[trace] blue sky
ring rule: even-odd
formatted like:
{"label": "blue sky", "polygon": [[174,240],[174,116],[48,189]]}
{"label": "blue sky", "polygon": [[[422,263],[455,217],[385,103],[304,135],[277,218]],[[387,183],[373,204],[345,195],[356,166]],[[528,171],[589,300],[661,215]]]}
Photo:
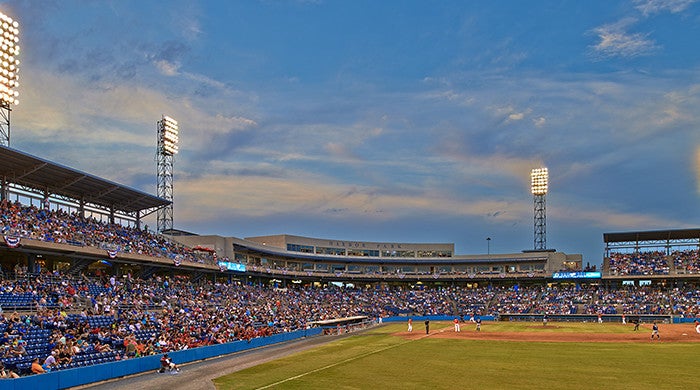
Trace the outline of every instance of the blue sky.
{"label": "blue sky", "polygon": [[175,227],[198,233],[241,237],[283,233],[333,239],[391,242],[454,242],[458,254],[486,253],[486,237],[491,237],[491,252],[516,252],[533,247],[533,201],[529,189],[529,170],[545,165],[550,170],[550,192],[547,197],[547,243],[550,248],[584,255],[584,262],[599,263],[603,253],[603,232],[697,227],[700,214],[700,4],[694,0],[570,1],[548,2],[498,1],[144,1],[0,1],[0,9],[20,22],[22,54],[20,100],[12,115],[12,147],[155,194],[156,190],[156,122],[164,113],[180,121],[180,153],[175,160]]}

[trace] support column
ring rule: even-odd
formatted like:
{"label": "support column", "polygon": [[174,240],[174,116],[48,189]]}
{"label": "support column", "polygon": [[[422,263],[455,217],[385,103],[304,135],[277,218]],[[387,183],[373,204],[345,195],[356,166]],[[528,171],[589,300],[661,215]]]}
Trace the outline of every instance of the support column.
{"label": "support column", "polygon": [[28,273],[32,273],[36,272],[35,268],[36,264],[36,259],[35,255],[31,254],[30,254],[28,255],[27,256],[27,271]]}
{"label": "support column", "polygon": [[7,180],[4,176],[0,182],[0,201],[9,200],[9,185]]}

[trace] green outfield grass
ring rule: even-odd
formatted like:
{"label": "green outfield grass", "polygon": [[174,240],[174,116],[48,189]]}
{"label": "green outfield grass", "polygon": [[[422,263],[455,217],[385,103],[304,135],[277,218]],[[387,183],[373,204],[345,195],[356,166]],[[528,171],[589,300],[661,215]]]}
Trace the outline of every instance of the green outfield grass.
{"label": "green outfield grass", "polygon": [[[286,389],[453,389],[461,388],[516,389],[597,389],[601,388],[630,389],[689,389],[698,387],[698,355],[700,343],[564,343],[442,339],[429,337],[415,340],[408,340],[393,334],[405,331],[405,324],[391,324],[335,341],[320,347],[228,375],[214,380],[218,389],[254,389],[263,388]],[[629,332],[631,328],[612,324],[556,324],[548,329],[540,329],[533,323],[484,323],[483,332],[540,331],[603,333]],[[452,325],[436,323],[430,328],[438,330]],[[419,333],[422,327],[415,326]]]}

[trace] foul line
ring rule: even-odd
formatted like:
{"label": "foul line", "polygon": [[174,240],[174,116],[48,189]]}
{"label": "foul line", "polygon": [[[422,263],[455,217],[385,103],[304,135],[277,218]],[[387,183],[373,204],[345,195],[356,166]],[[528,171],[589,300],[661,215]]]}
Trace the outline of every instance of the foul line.
{"label": "foul line", "polygon": [[408,340],[404,342],[386,347],[360,355],[346,359],[342,361],[338,362],[322,367],[276,382],[256,389],[257,390],[267,389],[280,384],[303,377],[307,375],[321,371],[330,368],[355,360],[377,353],[403,345],[429,336],[430,335],[425,335],[421,337],[416,339]]}

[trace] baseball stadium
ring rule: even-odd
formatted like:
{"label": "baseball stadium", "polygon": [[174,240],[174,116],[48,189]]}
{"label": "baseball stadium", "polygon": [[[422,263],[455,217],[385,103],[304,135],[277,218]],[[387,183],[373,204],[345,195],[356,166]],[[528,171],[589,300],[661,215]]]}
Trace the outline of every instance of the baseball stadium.
{"label": "baseball stadium", "polygon": [[[534,204],[534,248],[512,253],[458,254],[450,242],[384,242],[282,234],[246,237],[198,234],[173,227],[173,156],[178,152],[178,121],[164,114],[158,124],[156,195],[9,146],[10,112],[16,94],[15,46],[18,25],[2,14],[6,71],[1,75],[0,216],[0,389],[242,389],[387,388],[392,389],[472,387],[505,388],[697,388],[697,354],[700,342],[700,228],[601,232],[601,266],[589,266],[581,254],[560,252],[546,247],[547,168],[533,169],[531,179]],[[149,227],[143,222],[155,215],[159,226]]]}
{"label": "baseball stadium", "polygon": [[[139,227],[141,218],[172,203],[164,199],[7,147],[0,147],[0,174],[3,178],[0,263],[2,267],[1,317],[4,373],[15,378],[0,382],[6,388],[68,388],[98,383],[96,388],[204,386],[222,388],[409,387],[418,383],[450,388],[464,382],[464,376],[445,376],[445,371],[463,370],[470,383],[497,386],[533,387],[564,382],[578,388],[603,386],[601,371],[625,387],[690,387],[695,378],[680,373],[694,372],[692,354],[700,340],[697,318],[700,310],[700,229],[603,233],[605,248],[602,270],[583,268],[581,255],[542,250],[482,255],[457,255],[450,243],[363,242],[283,235],[243,238],[199,235],[173,229],[159,234]],[[538,374],[517,375],[527,367],[538,367]],[[165,355],[172,366],[161,367]]]}

